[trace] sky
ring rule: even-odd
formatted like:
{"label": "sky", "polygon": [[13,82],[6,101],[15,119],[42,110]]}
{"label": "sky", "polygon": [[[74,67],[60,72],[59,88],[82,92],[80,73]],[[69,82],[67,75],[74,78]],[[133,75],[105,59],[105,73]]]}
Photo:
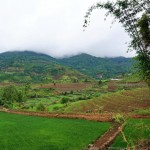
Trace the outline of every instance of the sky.
{"label": "sky", "polygon": [[128,44],[124,44],[130,40],[128,34],[124,30],[120,23],[111,24],[114,18],[109,17],[105,22],[104,19],[105,10],[95,10],[92,14],[88,28],[84,32],[83,29],[84,17],[87,10],[91,5],[95,4],[99,0],[0,0],[0,53],[10,51],[19,50],[17,51],[29,50],[46,54],[50,55],[54,57],[61,57],[75,55],[81,53],[87,53],[99,57],[113,57],[120,56],[131,57],[135,56],[135,52],[127,52]]}

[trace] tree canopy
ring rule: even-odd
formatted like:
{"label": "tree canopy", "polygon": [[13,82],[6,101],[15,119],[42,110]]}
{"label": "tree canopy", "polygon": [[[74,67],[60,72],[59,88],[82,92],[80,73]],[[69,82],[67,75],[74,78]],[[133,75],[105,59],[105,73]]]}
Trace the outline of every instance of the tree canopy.
{"label": "tree canopy", "polygon": [[90,21],[90,17],[93,10],[98,9],[103,9],[107,10],[106,15],[106,17],[110,15],[114,16],[114,20],[118,20],[123,26],[125,30],[129,35],[131,37],[131,41],[129,45],[129,50],[134,49],[138,55],[139,65],[140,71],[144,80],[148,83],[149,87],[150,85],[150,1],[148,0],[117,0],[116,2],[112,2],[108,1],[104,3],[99,2],[95,5],[91,6],[88,10],[85,16],[84,27],[88,26]]}

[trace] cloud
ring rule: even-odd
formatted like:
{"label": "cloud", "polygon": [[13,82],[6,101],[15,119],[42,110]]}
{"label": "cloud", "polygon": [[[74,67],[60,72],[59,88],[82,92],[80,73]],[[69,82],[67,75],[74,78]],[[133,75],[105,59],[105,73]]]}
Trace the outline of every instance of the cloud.
{"label": "cloud", "polygon": [[104,11],[100,10],[95,10],[92,14],[91,23],[84,33],[83,30],[84,15],[87,10],[92,4],[97,2],[97,0],[38,0],[0,0],[0,52],[15,50],[31,50],[48,54],[57,57],[61,57],[65,55],[72,55],[83,52],[102,57],[107,56],[132,56],[135,54],[133,53],[126,54],[127,49],[127,45],[124,43],[129,40],[127,33],[125,33],[122,27],[117,23],[110,29],[112,18],[110,18],[106,21],[104,21]]}

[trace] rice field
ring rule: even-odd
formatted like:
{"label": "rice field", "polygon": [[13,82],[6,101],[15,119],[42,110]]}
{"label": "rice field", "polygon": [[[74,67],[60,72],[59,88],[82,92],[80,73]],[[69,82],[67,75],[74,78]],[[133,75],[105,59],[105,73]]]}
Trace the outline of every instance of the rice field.
{"label": "rice field", "polygon": [[0,112],[0,149],[3,150],[80,150],[85,149],[88,145],[89,144],[96,140],[98,137],[102,135],[110,128],[111,124],[109,123],[103,123],[91,121],[76,119],[66,119],[50,118],[52,119],[47,118],[28,116],[11,114]]}

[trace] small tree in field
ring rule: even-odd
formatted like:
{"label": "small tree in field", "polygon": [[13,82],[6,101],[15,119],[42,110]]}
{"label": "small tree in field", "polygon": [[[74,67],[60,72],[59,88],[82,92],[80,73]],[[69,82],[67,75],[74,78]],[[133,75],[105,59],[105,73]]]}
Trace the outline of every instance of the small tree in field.
{"label": "small tree in field", "polygon": [[1,99],[1,105],[8,104],[12,104],[14,102],[20,102],[24,101],[24,97],[22,92],[17,90],[18,89],[14,86],[8,86],[7,88],[6,86],[3,90],[2,96]]}
{"label": "small tree in field", "polygon": [[139,61],[139,69],[141,74],[143,78],[148,84],[150,87],[150,1],[148,0],[117,0],[116,2],[112,2],[108,1],[104,3],[98,2],[97,4],[90,7],[85,16],[84,28],[85,27],[87,27],[89,23],[89,19],[92,11],[96,9],[103,9],[107,10],[106,17],[110,15],[114,16],[114,19],[119,21],[123,26],[125,30],[129,35],[131,37],[131,41],[129,45],[129,50],[134,49],[138,55],[137,58]]}

